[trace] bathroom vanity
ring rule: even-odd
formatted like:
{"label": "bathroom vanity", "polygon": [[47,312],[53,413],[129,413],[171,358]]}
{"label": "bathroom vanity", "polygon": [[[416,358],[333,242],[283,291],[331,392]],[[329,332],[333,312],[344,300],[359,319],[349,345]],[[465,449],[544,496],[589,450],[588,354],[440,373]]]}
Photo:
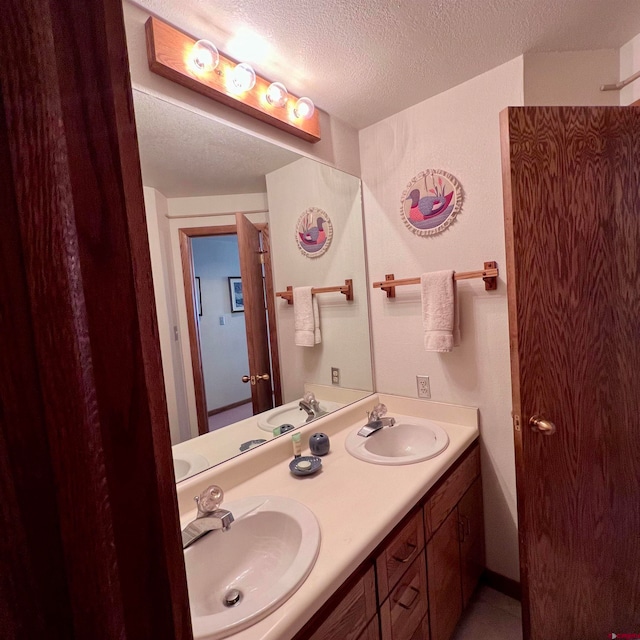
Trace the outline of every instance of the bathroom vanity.
{"label": "bathroom vanity", "polygon": [[[377,394],[354,404],[301,429],[304,454],[309,436],[320,429],[331,438],[331,452],[323,458],[322,472],[301,479],[290,475],[291,439],[279,439],[177,485],[182,527],[195,517],[192,498],[212,482],[224,488],[226,504],[252,496],[267,494],[295,499],[312,510],[320,525],[321,541],[317,559],[308,577],[283,604],[245,629],[228,636],[237,640],[328,640],[334,638],[342,640],[448,640],[484,569],[484,545],[477,417],[477,409]],[[352,457],[345,448],[346,437],[366,422],[366,413],[379,401],[387,405],[389,414],[431,420],[448,433],[449,446],[435,457],[415,464],[393,465],[372,464]],[[233,524],[228,532],[210,535],[234,536]]]}

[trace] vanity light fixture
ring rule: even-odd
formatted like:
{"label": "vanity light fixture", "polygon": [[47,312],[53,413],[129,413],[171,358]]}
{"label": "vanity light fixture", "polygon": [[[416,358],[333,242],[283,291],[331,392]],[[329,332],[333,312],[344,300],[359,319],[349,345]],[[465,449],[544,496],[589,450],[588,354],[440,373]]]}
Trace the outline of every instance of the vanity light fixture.
{"label": "vanity light fixture", "polygon": [[243,92],[250,91],[256,85],[256,73],[250,65],[246,63],[237,64],[231,73],[231,84],[234,89],[239,92]]}
{"label": "vanity light fixture", "polygon": [[198,40],[193,46],[190,52],[189,61],[191,68],[197,73],[208,73],[213,71],[219,64],[219,54],[218,50],[214,44],[207,40]]}
{"label": "vanity light fixture", "polygon": [[149,68],[153,72],[199,93],[310,142],[320,141],[319,115],[310,98],[295,96],[289,93],[283,83],[270,81],[257,74],[249,64],[236,61],[219,52],[215,45],[207,40],[197,40],[172,26],[154,17],[150,17],[145,24]]}
{"label": "vanity light fixture", "polygon": [[312,119],[315,109],[312,100],[306,97],[301,97],[303,98],[298,99],[295,105],[294,110],[295,116],[304,120]]}
{"label": "vanity light fixture", "polygon": [[286,87],[281,82],[275,82],[270,84],[268,88],[265,96],[268,103],[276,107],[282,108],[286,105],[288,98],[288,93]]}

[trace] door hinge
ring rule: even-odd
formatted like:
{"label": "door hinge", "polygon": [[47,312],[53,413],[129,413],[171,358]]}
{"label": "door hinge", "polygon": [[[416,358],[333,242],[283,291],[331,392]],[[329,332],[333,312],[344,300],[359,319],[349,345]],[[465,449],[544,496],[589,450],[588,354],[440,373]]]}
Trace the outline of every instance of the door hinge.
{"label": "door hinge", "polygon": [[513,414],[513,422],[515,431],[519,431],[521,430],[520,417],[521,416]]}
{"label": "door hinge", "polygon": [[265,254],[269,253],[268,252],[264,250],[263,250],[256,251],[258,252],[260,264],[264,265],[265,263]]}

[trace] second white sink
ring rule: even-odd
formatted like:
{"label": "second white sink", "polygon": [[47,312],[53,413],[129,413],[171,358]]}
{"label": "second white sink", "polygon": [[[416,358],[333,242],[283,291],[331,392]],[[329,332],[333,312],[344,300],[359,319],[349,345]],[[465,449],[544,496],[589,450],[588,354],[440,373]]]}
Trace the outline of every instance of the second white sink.
{"label": "second white sink", "polygon": [[[304,425],[307,421],[308,415],[299,405],[300,400],[296,400],[258,415],[258,426],[265,431],[272,432],[274,428],[286,424],[290,424],[296,428]],[[329,413],[340,408],[345,405],[336,402],[325,400],[319,400],[320,407],[324,412]]]}
{"label": "second white sink", "polygon": [[[212,531],[184,551],[193,631],[195,640],[216,640],[240,631],[263,618],[289,598],[300,586],[309,574],[316,560],[320,544],[320,528],[314,515],[306,506],[292,499],[273,496],[261,496],[223,503],[222,508],[230,510],[235,519],[228,531]],[[238,597],[237,604],[229,604],[234,597]]]}
{"label": "second white sink", "polygon": [[350,454],[363,461],[384,465],[402,465],[420,462],[436,456],[446,449],[449,443],[448,434],[438,425],[428,420],[404,416],[395,416],[397,423],[393,426],[384,427],[366,438],[357,434],[359,428],[348,435],[345,442],[345,447]]}

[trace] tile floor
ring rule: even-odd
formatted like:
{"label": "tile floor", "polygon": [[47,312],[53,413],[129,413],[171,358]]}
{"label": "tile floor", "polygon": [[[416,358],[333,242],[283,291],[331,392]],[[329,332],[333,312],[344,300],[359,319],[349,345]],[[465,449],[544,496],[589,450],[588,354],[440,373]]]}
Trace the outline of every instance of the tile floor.
{"label": "tile floor", "polygon": [[474,596],[468,608],[458,626],[452,640],[522,640],[521,615],[521,607],[518,601],[488,587],[482,585]]}

